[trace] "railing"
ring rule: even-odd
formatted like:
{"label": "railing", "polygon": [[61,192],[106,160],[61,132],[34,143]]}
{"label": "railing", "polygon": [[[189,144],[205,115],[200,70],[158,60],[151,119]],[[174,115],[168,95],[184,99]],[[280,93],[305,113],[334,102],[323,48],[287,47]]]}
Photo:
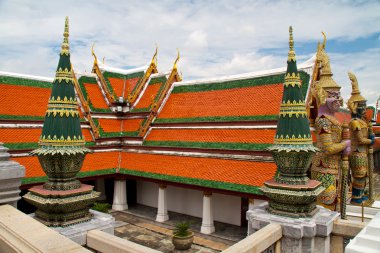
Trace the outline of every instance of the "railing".
{"label": "railing", "polygon": [[87,233],[87,242],[86,246],[100,253],[116,252],[121,253],[160,253],[160,251],[155,250],[135,243],[115,236],[104,232],[99,230],[92,230]]}
{"label": "railing", "polygon": [[330,252],[333,253],[343,253],[344,251],[344,240],[346,239],[350,239],[356,236],[366,225],[366,223],[358,221],[346,220],[338,219],[334,221],[334,223],[333,230],[331,236]]}
{"label": "railing", "polygon": [[13,253],[41,253],[43,252],[48,253],[59,252],[82,253],[92,253],[88,250],[55,231],[49,228],[36,220],[13,207],[9,205],[4,205],[0,207],[0,252]]}
{"label": "railing", "polygon": [[273,247],[275,249],[271,252],[277,253],[281,253],[281,246],[282,230],[281,225],[272,223],[259,230],[246,238],[233,245],[227,249],[221,252],[224,253],[258,253],[265,252],[269,248]]}

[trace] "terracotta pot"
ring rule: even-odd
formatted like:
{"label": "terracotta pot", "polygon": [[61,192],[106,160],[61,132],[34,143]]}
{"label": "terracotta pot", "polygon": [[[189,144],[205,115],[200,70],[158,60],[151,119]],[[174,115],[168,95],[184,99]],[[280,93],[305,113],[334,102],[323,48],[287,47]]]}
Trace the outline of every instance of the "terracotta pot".
{"label": "terracotta pot", "polygon": [[191,234],[185,237],[182,237],[173,235],[172,240],[173,246],[174,244],[175,249],[180,250],[186,250],[190,248],[193,242],[194,238],[194,236],[192,232],[190,232]]}

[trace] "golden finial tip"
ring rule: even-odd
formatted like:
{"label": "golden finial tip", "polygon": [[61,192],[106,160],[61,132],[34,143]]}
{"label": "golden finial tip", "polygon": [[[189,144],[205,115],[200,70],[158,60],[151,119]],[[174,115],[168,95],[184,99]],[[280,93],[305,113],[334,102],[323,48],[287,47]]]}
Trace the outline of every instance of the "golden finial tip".
{"label": "golden finial tip", "polygon": [[289,46],[290,50],[293,50],[294,48],[293,31],[292,26],[289,26]]}
{"label": "golden finial tip", "polygon": [[326,46],[326,39],[327,41],[325,33],[322,31],[322,34],[324,38],[322,46],[323,46],[324,49]]}

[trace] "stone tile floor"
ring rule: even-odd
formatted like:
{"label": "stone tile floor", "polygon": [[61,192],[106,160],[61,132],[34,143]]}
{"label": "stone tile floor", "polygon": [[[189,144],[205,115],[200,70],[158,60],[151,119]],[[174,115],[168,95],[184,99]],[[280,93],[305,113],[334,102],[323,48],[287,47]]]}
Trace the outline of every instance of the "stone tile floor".
{"label": "stone tile floor", "polygon": [[155,222],[155,217],[157,209],[141,205],[135,205],[137,206],[132,206],[126,211],[112,213],[116,220],[119,221],[125,222],[124,225],[115,228],[115,235],[119,237],[124,238],[142,245],[164,252],[175,252],[171,240],[172,231],[174,227],[174,224],[180,221],[191,221],[191,229],[194,233],[194,244],[190,250],[180,252],[197,253],[214,253],[222,251],[245,237],[246,235],[247,228],[216,222],[215,221],[216,232],[211,235],[206,235],[199,233],[202,219],[186,215],[170,212],[169,213],[170,220],[163,223]]}

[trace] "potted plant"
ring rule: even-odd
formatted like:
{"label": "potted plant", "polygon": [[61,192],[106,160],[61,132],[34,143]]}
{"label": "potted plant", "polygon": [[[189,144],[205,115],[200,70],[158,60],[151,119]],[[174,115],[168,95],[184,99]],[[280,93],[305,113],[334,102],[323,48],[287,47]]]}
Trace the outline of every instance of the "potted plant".
{"label": "potted plant", "polygon": [[189,222],[180,222],[175,225],[175,228],[173,232],[172,242],[176,250],[186,250],[190,248],[193,242],[194,237],[193,233],[189,230],[189,226],[190,226]]}

